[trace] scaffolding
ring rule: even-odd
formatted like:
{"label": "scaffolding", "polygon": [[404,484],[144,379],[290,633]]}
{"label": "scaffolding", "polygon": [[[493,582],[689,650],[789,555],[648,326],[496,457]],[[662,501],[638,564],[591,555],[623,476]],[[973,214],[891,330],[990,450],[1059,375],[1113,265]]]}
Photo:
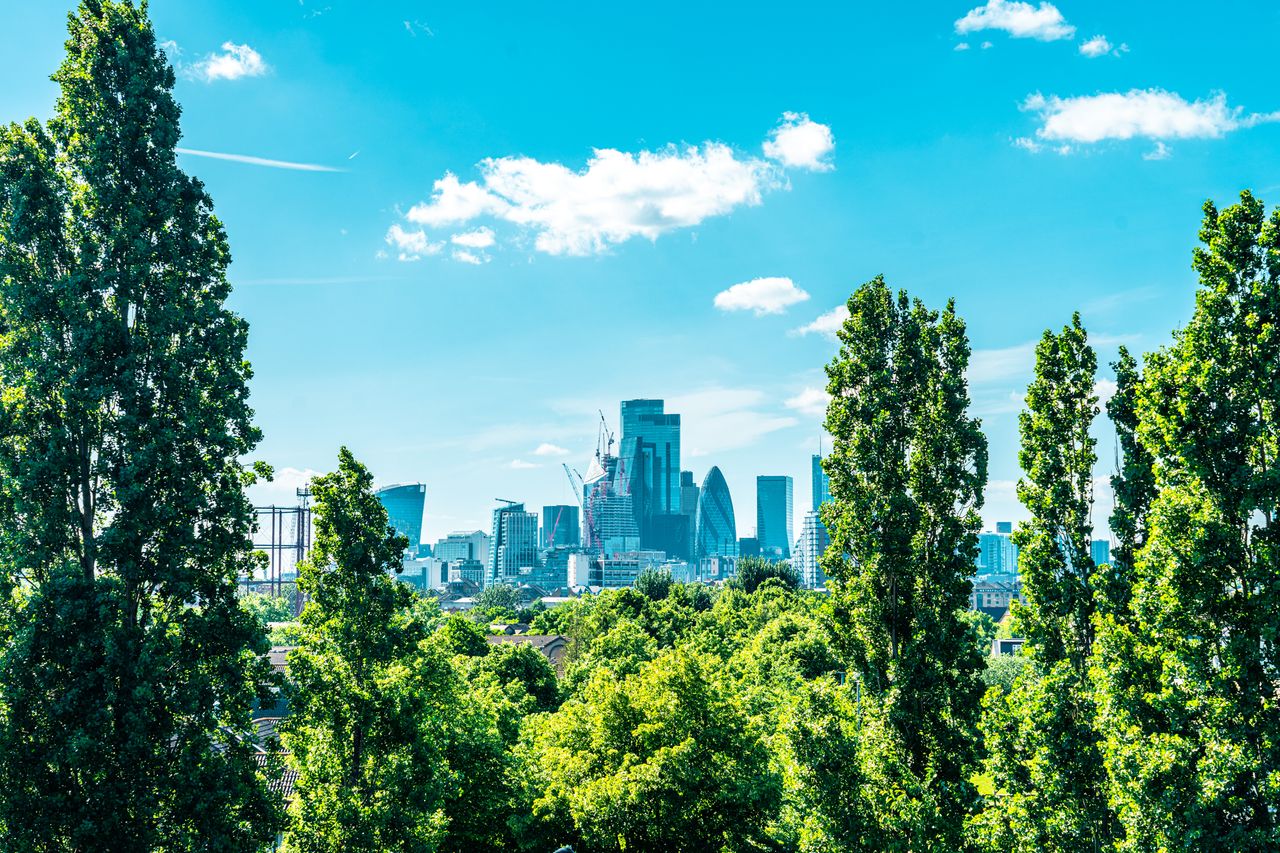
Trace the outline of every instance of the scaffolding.
{"label": "scaffolding", "polygon": [[[310,553],[313,537],[313,523],[309,489],[298,488],[299,504],[291,507],[273,505],[255,507],[257,530],[252,547],[268,556],[263,578],[255,576],[244,578],[245,585],[267,584],[272,596],[282,596],[287,585],[296,587],[297,566]],[[299,594],[295,610],[299,613],[304,602]],[[293,579],[285,580],[291,574]]]}

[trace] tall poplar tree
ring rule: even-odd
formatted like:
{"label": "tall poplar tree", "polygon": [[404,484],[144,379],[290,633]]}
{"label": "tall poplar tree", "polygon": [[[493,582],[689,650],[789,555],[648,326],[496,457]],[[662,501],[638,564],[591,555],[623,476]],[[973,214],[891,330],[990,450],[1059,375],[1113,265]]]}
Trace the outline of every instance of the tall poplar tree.
{"label": "tall poplar tree", "polygon": [[446,842],[447,802],[458,798],[461,782],[447,764],[453,719],[464,715],[459,680],[441,644],[427,642],[432,628],[414,609],[418,594],[392,576],[400,567],[407,540],[390,527],[386,510],[372,490],[372,476],[345,447],[340,450],[338,471],[315,478],[310,486],[315,500],[315,538],[312,551],[299,567],[299,586],[310,598],[301,616],[303,640],[288,656],[289,677],[295,686],[290,715],[283,726],[283,742],[298,773],[286,846],[295,853],[380,853],[391,850],[433,851]]}
{"label": "tall poplar tree", "polygon": [[1280,674],[1280,521],[1276,516],[1280,492],[1280,222],[1280,210],[1267,216],[1263,203],[1245,191],[1239,203],[1222,210],[1207,202],[1193,265],[1201,278],[1192,319],[1168,347],[1147,356],[1137,398],[1137,437],[1154,461],[1156,494],[1145,517],[1145,540],[1134,558],[1129,610],[1100,619],[1097,676],[1105,756],[1127,850],[1273,850],[1280,846],[1280,702],[1276,701]]}
{"label": "tall poplar tree", "polygon": [[849,317],[839,331],[840,352],[828,367],[830,402],[825,425],[834,442],[826,462],[833,500],[820,510],[832,541],[823,561],[832,586],[838,639],[859,682],[869,735],[878,742],[862,752],[869,763],[863,775],[880,781],[862,795],[877,799],[862,811],[877,815],[864,840],[871,848],[959,850],[964,816],[973,806],[975,791],[969,782],[982,686],[978,674],[983,661],[960,614],[968,605],[987,464],[987,446],[978,421],[968,416],[967,372],[970,350],[964,325],[950,302],[940,314],[901,292],[894,295],[879,276],[856,291],[848,301]]}
{"label": "tall poplar tree", "polygon": [[201,184],[176,168],[179,109],[170,93],[175,79],[141,6],[110,0],[84,0],[70,19],[66,59],[53,78],[62,89],[48,127],[34,120],[0,129],[0,571],[11,594],[3,602],[11,634],[0,656],[0,814],[6,851],[252,850],[275,833],[274,812],[245,742],[251,705],[268,677],[264,636],[236,599],[236,577],[249,569],[253,512],[242,491],[247,475],[238,460],[260,440],[247,402],[246,323],[225,308],[229,254],[224,231]]}
{"label": "tall poplar tree", "polygon": [[1035,376],[1026,393],[1026,409],[1020,416],[1021,447],[1018,457],[1024,473],[1016,491],[1031,517],[1014,534],[1026,606],[1013,605],[1015,632],[1027,639],[1022,651],[1031,664],[1007,696],[996,693],[982,722],[989,756],[986,767],[995,787],[974,827],[981,845],[992,850],[1042,851],[1093,851],[1110,848],[1114,822],[1106,800],[1106,777],[1094,724],[1095,711],[1089,675],[1097,608],[1096,573],[1091,554],[1095,441],[1089,432],[1099,410],[1095,393],[1096,357],[1077,313],[1058,335],[1047,330],[1036,348]]}

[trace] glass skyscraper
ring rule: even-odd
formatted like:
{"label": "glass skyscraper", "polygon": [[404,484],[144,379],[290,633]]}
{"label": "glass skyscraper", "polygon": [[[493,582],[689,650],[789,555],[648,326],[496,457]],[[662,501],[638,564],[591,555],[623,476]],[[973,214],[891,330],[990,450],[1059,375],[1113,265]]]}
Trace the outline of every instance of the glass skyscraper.
{"label": "glass skyscraper", "polygon": [[489,576],[486,585],[497,583],[515,584],[518,580],[521,568],[531,568],[537,565],[538,519],[536,514],[525,511],[523,504],[516,503],[495,509],[493,513],[493,531],[490,541],[490,553]]}
{"label": "glass skyscraper", "polygon": [[542,547],[551,548],[562,546],[579,546],[581,539],[580,532],[579,507],[572,505],[549,505],[542,508]]}
{"label": "glass skyscraper", "polygon": [[832,500],[829,488],[829,479],[822,465],[823,457],[819,454],[814,454],[811,461],[812,473],[812,497],[811,510],[817,512],[822,504]]}
{"label": "glass skyscraper", "polygon": [[790,476],[762,476],[757,476],[757,534],[761,555],[773,559],[786,559],[790,556],[793,522],[793,482]]}
{"label": "glass skyscraper", "polygon": [[425,505],[425,484],[417,483],[392,485],[376,490],[375,494],[386,510],[390,525],[400,534],[409,540],[409,550],[416,555],[421,543],[422,530]]}
{"label": "glass skyscraper", "polygon": [[642,549],[664,551],[671,555],[684,556],[688,541],[688,519],[681,513],[680,414],[665,413],[663,399],[640,399],[621,402],[622,434],[617,475],[623,481],[619,492],[631,495]]}
{"label": "glass skyscraper", "polygon": [[718,467],[712,467],[705,477],[699,494],[696,517],[696,538],[694,558],[698,560],[715,556],[737,557],[738,545],[735,517],[731,497],[724,477]]}

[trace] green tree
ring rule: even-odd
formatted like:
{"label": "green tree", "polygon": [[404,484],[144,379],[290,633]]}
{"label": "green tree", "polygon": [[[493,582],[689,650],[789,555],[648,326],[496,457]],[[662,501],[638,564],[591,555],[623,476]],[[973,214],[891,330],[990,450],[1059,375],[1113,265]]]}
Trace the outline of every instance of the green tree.
{"label": "green tree", "polygon": [[669,571],[647,567],[638,574],[634,584],[634,589],[655,601],[659,601],[665,599],[669,593],[672,585],[672,579]]}
{"label": "green tree", "polygon": [[834,444],[826,463],[833,499],[820,510],[832,541],[822,561],[831,584],[839,645],[861,680],[864,702],[876,705],[881,725],[876,772],[892,767],[908,823],[889,820],[883,825],[893,845],[952,850],[960,847],[964,815],[971,809],[976,794],[968,780],[974,759],[975,727],[983,686],[978,676],[983,661],[960,614],[967,607],[987,468],[987,448],[977,420],[968,417],[967,371],[970,352],[964,325],[951,304],[939,314],[901,292],[895,297],[880,277],[857,289],[848,302],[849,316],[839,332],[840,352],[827,369],[831,401],[825,422]]}
{"label": "green tree", "polygon": [[1096,605],[1094,566],[1090,555],[1095,441],[1089,433],[1098,411],[1095,393],[1096,359],[1078,315],[1058,334],[1046,330],[1036,349],[1035,376],[1026,393],[1027,409],[1020,414],[1021,447],[1018,459],[1025,473],[1018,485],[1018,496],[1032,517],[1014,532],[1026,605],[1013,603],[1015,630],[1027,640],[1022,652],[1029,665],[1008,694],[992,694],[982,728],[989,755],[986,768],[995,788],[975,826],[982,843],[990,850],[1081,851],[1110,848],[1115,832],[1114,818],[1106,802],[1106,776],[1094,723],[1095,710],[1088,670],[1092,654]]}
{"label": "green tree", "polygon": [[340,449],[338,471],[313,479],[315,541],[312,552],[299,566],[299,588],[310,597],[302,614],[303,642],[289,654],[288,665],[294,688],[290,715],[282,729],[283,741],[299,774],[286,844],[298,853],[374,853],[387,850],[426,851],[439,849],[448,824],[445,803],[458,784],[446,758],[450,739],[446,729],[460,701],[459,680],[441,644],[430,642],[431,624],[423,618],[413,589],[393,578],[407,542],[389,526],[385,508],[372,492],[372,476],[345,447]]}
{"label": "green tree", "polygon": [[1273,850],[1280,846],[1280,709],[1275,688],[1280,682],[1280,554],[1276,510],[1280,495],[1280,335],[1280,210],[1267,216],[1263,203],[1245,191],[1239,203],[1222,210],[1207,202],[1193,265],[1201,278],[1193,317],[1169,347],[1147,356],[1137,398],[1137,438],[1154,461],[1156,494],[1145,516],[1145,539],[1133,559],[1131,600],[1127,611],[1100,618],[1097,671],[1101,730],[1114,801],[1126,833],[1122,847],[1131,850]]}
{"label": "green tree", "polygon": [[778,579],[787,589],[796,590],[799,586],[799,572],[791,566],[789,561],[773,561],[759,556],[749,556],[738,559],[735,567],[736,575],[734,582],[750,595],[764,582],[771,579]]}
{"label": "green tree", "polygon": [[227,309],[229,247],[204,186],[178,169],[179,109],[171,94],[175,75],[160,51],[143,5],[117,0],[84,0],[70,18],[66,58],[53,78],[60,88],[54,116],[46,128],[34,119],[0,129],[0,595],[8,637],[0,656],[0,814],[6,851],[253,850],[276,833],[277,815],[252,759],[250,708],[269,696],[265,636],[255,619],[236,602],[236,577],[251,570],[250,546],[254,515],[242,489],[251,476],[239,462],[260,440],[248,404],[247,325]]}
{"label": "green tree", "polygon": [[753,849],[747,845],[763,836],[780,803],[781,779],[771,767],[768,747],[735,702],[727,685],[716,677],[716,659],[674,649],[643,665],[638,673],[621,680],[604,671],[553,715],[532,718],[524,749],[534,820],[526,833],[527,849],[548,850],[568,841],[594,851],[629,850],[696,851]]}
{"label": "green tree", "polygon": [[454,655],[483,656],[487,654],[490,647],[486,640],[486,632],[470,620],[456,613],[447,618],[438,628],[435,637],[447,652]]}

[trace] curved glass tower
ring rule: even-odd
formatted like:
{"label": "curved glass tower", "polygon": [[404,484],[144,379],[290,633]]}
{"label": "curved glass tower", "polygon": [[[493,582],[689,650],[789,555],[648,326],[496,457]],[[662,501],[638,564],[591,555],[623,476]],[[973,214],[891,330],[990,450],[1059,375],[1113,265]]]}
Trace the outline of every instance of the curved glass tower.
{"label": "curved glass tower", "polygon": [[409,541],[408,550],[416,554],[418,550],[421,540],[425,502],[425,485],[420,483],[391,485],[377,490],[375,495],[387,510],[389,524],[399,533],[407,537]]}
{"label": "curved glass tower", "polygon": [[700,489],[696,518],[695,559],[719,556],[736,557],[738,548],[735,518],[731,497],[726,481],[718,467],[712,467],[708,472]]}

